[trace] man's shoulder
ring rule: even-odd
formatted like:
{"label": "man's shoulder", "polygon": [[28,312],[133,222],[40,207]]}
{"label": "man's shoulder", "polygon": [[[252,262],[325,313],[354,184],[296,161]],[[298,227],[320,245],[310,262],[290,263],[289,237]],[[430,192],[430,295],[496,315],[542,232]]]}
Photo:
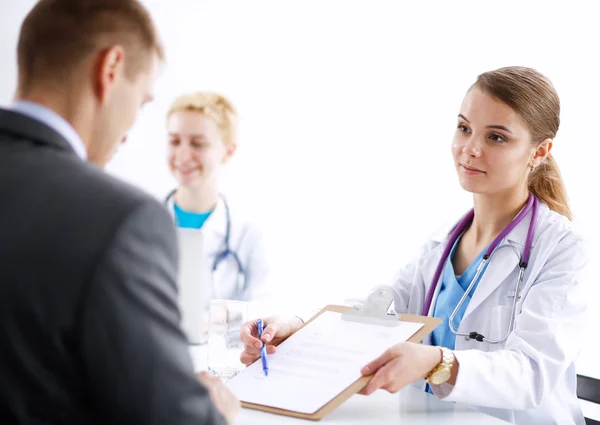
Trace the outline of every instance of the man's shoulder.
{"label": "man's shoulder", "polygon": [[79,197],[80,208],[90,208],[99,209],[106,213],[114,213],[127,215],[133,211],[143,207],[153,209],[161,213],[168,214],[166,208],[154,197],[142,189],[134,185],[108,173],[88,163],[82,163],[81,167],[77,167],[77,178],[80,183],[76,189],[78,194],[74,196]]}
{"label": "man's shoulder", "polygon": [[70,216],[75,217],[76,223],[85,224],[90,231],[94,227],[99,227],[95,230],[119,227],[134,211],[144,208],[166,220],[169,215],[166,209],[160,201],[144,190],[134,185],[108,173],[95,165],[81,160],[73,155],[66,155],[56,154],[52,160],[47,162],[44,168],[50,182],[41,182],[39,190],[51,190],[58,208],[62,210],[68,208]]}

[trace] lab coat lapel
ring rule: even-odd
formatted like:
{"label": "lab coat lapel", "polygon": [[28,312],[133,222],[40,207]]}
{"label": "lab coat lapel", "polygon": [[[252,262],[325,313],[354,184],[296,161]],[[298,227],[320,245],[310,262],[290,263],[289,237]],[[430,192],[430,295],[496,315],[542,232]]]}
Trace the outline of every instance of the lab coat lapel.
{"label": "lab coat lapel", "polygon": [[431,303],[427,315],[432,316],[437,297],[441,286],[441,281],[443,273],[436,282],[432,281],[434,277],[436,269],[440,260],[445,247],[449,241],[449,237],[457,222],[447,222],[431,235],[431,241],[435,244],[431,250],[423,257],[419,264],[421,272],[421,277],[423,281],[424,292],[417,308],[416,314],[421,314],[431,286],[435,284],[435,289]]}
{"label": "lab coat lapel", "polygon": [[[209,256],[214,256],[217,252],[221,252],[226,247],[224,242],[226,231],[226,224],[227,224],[225,207],[223,199],[220,197],[213,212],[203,225],[201,230],[204,237],[204,253]],[[169,213],[175,221],[174,208],[174,196],[169,196],[165,203]]]}
{"label": "lab coat lapel", "polygon": [[497,289],[518,266],[520,257],[516,254],[522,250],[517,247],[517,250],[510,247],[511,243],[504,239],[496,249],[497,251],[491,258],[488,265],[479,282],[468,305],[464,315],[463,320],[484,301],[489,297],[492,292]]}
{"label": "lab coat lapel", "polygon": [[[433,307],[435,304],[440,285],[437,283],[441,282],[441,275],[437,282],[432,281],[434,277],[437,266],[441,258],[446,242],[444,242],[439,244],[424,257],[422,265],[422,277],[424,284],[424,296],[422,304],[424,304],[432,284],[437,286],[434,293],[429,312],[430,316],[433,312]],[[418,314],[422,314],[420,310]],[[423,306],[419,308],[422,310]]]}
{"label": "lab coat lapel", "polygon": [[220,198],[213,212],[206,221],[203,226],[202,229],[205,239],[205,253],[210,256],[214,256],[218,252],[224,251],[225,245],[224,240],[225,238],[227,221],[226,216],[225,207],[222,199]]}
{"label": "lab coat lapel", "polygon": [[500,243],[496,249],[497,252],[491,256],[487,269],[483,274],[471,299],[463,316],[463,320],[472,312],[497,288],[507,279],[509,275],[517,269],[522,255],[531,219],[532,212],[530,211],[513,229]]}
{"label": "lab coat lapel", "polygon": [[[440,242],[437,246],[432,249],[423,259],[421,264],[422,276],[424,287],[423,295],[420,303],[416,307],[416,311],[412,311],[416,314],[421,315],[427,295],[433,283],[436,287],[428,313],[429,317],[433,315],[433,308],[435,305],[436,301],[441,285],[437,284],[441,281],[441,276],[438,282],[432,282],[433,277],[434,279],[435,270],[441,257],[446,242]],[[431,334],[429,334],[424,338],[423,343],[427,345],[431,345]]]}
{"label": "lab coat lapel", "polygon": [[428,313],[431,317],[440,288],[441,275],[437,282],[433,282],[435,271],[440,260],[445,247],[448,242],[449,235],[456,224],[455,222],[450,225],[447,222],[441,229],[432,235],[431,240],[435,244],[432,248],[422,259],[418,268],[421,270],[421,277],[423,281],[423,286],[424,290],[421,301],[419,303],[416,314],[421,314],[430,289],[432,285],[435,285],[435,289]]}

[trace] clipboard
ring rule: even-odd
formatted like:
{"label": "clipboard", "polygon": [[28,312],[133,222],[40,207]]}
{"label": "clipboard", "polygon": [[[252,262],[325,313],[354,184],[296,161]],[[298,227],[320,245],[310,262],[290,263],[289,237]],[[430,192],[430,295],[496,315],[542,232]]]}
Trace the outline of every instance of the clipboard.
{"label": "clipboard", "polygon": [[[399,322],[423,323],[422,327],[411,337],[407,341],[415,343],[419,343],[437,327],[441,324],[442,320],[438,318],[407,314],[399,314],[387,311],[393,300],[393,294],[391,288],[384,288],[376,291],[368,297],[366,304],[360,308],[337,305],[327,305],[302,326],[306,326],[326,311],[342,313],[341,320],[356,321],[381,326],[393,326]],[[369,376],[360,378],[312,414],[303,413],[241,401],[241,407],[286,416],[315,421],[322,419],[359,391],[371,380],[373,376]]]}

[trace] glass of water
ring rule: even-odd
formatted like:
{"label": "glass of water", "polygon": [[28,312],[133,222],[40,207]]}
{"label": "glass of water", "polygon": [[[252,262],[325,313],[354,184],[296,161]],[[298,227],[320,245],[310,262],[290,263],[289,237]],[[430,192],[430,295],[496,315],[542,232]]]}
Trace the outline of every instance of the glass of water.
{"label": "glass of water", "polygon": [[243,346],[240,340],[240,331],[242,326],[248,319],[248,303],[243,301],[231,300],[217,300],[211,300],[209,311],[208,342],[208,353],[207,358],[208,368],[213,374],[226,380],[230,379],[239,373],[244,367],[240,360],[240,356],[243,350]]}

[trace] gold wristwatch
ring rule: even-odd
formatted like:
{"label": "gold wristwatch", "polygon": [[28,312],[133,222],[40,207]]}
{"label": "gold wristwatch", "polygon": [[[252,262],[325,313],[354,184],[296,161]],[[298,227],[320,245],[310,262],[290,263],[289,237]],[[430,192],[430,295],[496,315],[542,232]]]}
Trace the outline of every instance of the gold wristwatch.
{"label": "gold wristwatch", "polygon": [[449,349],[445,347],[437,347],[441,349],[442,358],[439,364],[431,370],[425,379],[425,382],[435,385],[440,385],[448,381],[451,376],[455,358],[453,352]]}

